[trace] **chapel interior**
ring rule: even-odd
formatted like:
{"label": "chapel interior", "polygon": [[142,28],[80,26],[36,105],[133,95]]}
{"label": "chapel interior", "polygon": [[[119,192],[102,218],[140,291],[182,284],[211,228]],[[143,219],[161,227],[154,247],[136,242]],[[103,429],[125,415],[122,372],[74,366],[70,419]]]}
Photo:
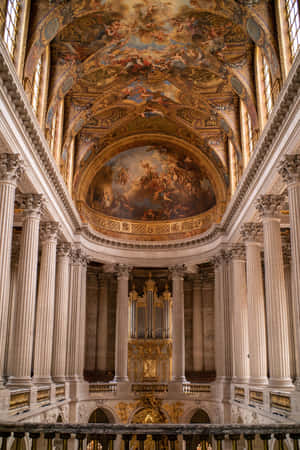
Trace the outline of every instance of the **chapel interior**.
{"label": "chapel interior", "polygon": [[300,0],[0,0],[0,450],[198,449],[299,450],[300,437],[300,51]]}

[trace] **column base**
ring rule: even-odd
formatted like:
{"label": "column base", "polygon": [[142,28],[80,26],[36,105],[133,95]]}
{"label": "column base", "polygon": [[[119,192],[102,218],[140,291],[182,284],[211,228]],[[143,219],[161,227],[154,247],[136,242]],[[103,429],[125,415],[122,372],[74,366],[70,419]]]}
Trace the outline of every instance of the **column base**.
{"label": "column base", "polygon": [[66,376],[55,376],[53,377],[52,378],[53,382],[57,384],[62,384],[66,382]]}
{"label": "column base", "polygon": [[300,377],[297,377],[295,380],[294,384],[297,391],[300,391]]}
{"label": "column base", "polygon": [[238,384],[249,384],[249,377],[234,377],[233,382],[233,383]]}
{"label": "column base", "polygon": [[171,382],[180,383],[186,383],[187,381],[185,376],[173,376]]}
{"label": "column base", "polygon": [[124,377],[119,376],[115,376],[113,380],[113,383],[128,383],[129,381],[129,380],[128,376]]}
{"label": "column base", "polygon": [[294,386],[290,377],[281,377],[277,378],[273,377],[269,379],[269,387],[274,388],[290,388],[288,389],[294,388]]}
{"label": "column base", "polygon": [[22,387],[30,387],[33,385],[31,377],[17,377],[11,376],[10,378],[9,376],[8,382],[6,386],[9,388]]}
{"label": "column base", "polygon": [[51,385],[52,381],[51,377],[33,377],[32,382],[35,385]]}
{"label": "column base", "polygon": [[269,384],[269,381],[267,377],[250,377],[249,382],[250,385],[261,386],[265,386]]}

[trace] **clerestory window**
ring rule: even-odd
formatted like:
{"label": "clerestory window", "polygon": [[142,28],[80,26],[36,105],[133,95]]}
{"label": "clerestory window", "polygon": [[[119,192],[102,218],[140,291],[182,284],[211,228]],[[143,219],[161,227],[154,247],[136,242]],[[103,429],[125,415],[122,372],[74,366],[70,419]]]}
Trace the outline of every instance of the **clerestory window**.
{"label": "clerestory window", "polygon": [[15,46],[16,46],[17,29],[20,13],[20,8],[21,0],[7,0],[7,7],[5,20],[4,31],[4,35],[3,37],[6,44],[9,52],[12,58],[14,57]]}
{"label": "clerestory window", "polygon": [[289,35],[291,54],[293,60],[296,55],[300,45],[300,23],[299,4],[299,0],[285,0],[287,16],[288,24]]}

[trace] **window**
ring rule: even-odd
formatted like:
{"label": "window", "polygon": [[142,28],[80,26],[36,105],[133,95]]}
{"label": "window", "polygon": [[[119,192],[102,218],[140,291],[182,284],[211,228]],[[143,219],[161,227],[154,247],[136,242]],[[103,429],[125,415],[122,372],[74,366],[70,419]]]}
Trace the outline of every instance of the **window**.
{"label": "window", "polygon": [[247,113],[248,136],[249,150],[250,154],[252,154],[254,146],[253,139],[253,135],[252,124],[251,119],[249,113]]}
{"label": "window", "polygon": [[268,63],[265,57],[263,55],[262,60],[263,68],[265,99],[265,103],[266,107],[267,117],[270,115],[273,105],[272,89],[270,68]]}
{"label": "window", "polygon": [[290,44],[292,59],[294,59],[297,53],[298,49],[300,45],[300,22],[299,9],[298,0],[286,0],[286,6],[288,25],[289,32]]}
{"label": "window", "polygon": [[34,77],[33,84],[32,101],[32,105],[33,111],[34,111],[36,115],[38,110],[39,97],[40,89],[41,71],[41,67],[42,63],[41,62],[41,58],[40,58],[37,64],[37,65]]}
{"label": "window", "polygon": [[17,31],[17,27],[20,11],[20,6],[21,0],[7,0],[7,8],[5,21],[4,32],[4,40],[11,55],[13,58],[14,54]]}
{"label": "window", "polygon": [[52,152],[54,148],[54,144],[56,132],[56,118],[57,116],[56,111],[53,116],[51,128],[50,139],[50,148]]}

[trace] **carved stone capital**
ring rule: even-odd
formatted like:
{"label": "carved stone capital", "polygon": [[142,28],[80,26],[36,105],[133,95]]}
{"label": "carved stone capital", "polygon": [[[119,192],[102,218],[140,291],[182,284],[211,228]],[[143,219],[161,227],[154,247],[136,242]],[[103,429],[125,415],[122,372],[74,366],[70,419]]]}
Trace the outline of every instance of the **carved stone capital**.
{"label": "carved stone capital", "polygon": [[115,271],[117,274],[118,279],[124,278],[122,279],[128,279],[131,271],[132,271],[132,267],[125,264],[119,264],[115,265]]}
{"label": "carved stone capital", "polygon": [[41,213],[44,205],[44,200],[42,194],[19,194],[16,199],[18,204],[19,208],[24,210],[24,214],[25,216],[36,215],[40,216]]}
{"label": "carved stone capital", "polygon": [[57,249],[57,257],[70,257],[71,255],[71,244],[66,242],[62,242],[58,244]]}
{"label": "carved stone capital", "polygon": [[57,236],[60,226],[58,222],[42,222],[40,226],[40,238],[43,242],[51,240],[56,240]]}
{"label": "carved stone capital", "polygon": [[279,216],[279,211],[281,206],[284,199],[282,195],[272,194],[265,194],[260,196],[257,200],[255,205],[262,218],[278,218]]}
{"label": "carved stone capital", "polygon": [[169,271],[171,275],[172,279],[183,279],[186,271],[186,266],[184,265],[174,265],[176,266],[171,266],[169,269]]}
{"label": "carved stone capital", "polygon": [[285,182],[289,185],[290,185],[294,183],[300,183],[300,154],[293,154],[291,155],[285,155],[284,159],[280,162],[279,167],[278,165],[279,172]]}
{"label": "carved stone capital", "polygon": [[77,265],[83,265],[85,268],[88,262],[88,258],[84,251],[80,248],[73,248],[71,251],[71,258],[72,264]]}
{"label": "carved stone capital", "polygon": [[5,153],[0,153],[0,181],[7,181],[16,183],[22,174],[24,169],[23,168],[23,161],[21,160],[19,155],[15,154]]}
{"label": "carved stone capital", "polygon": [[249,223],[244,223],[241,228],[240,233],[242,237],[244,242],[260,242],[262,238],[262,236],[263,228],[261,223],[251,222],[247,222]]}
{"label": "carved stone capital", "polygon": [[235,244],[235,245],[231,247],[230,252],[229,250],[230,258],[233,260],[240,260],[245,261],[245,246],[242,244]]}

